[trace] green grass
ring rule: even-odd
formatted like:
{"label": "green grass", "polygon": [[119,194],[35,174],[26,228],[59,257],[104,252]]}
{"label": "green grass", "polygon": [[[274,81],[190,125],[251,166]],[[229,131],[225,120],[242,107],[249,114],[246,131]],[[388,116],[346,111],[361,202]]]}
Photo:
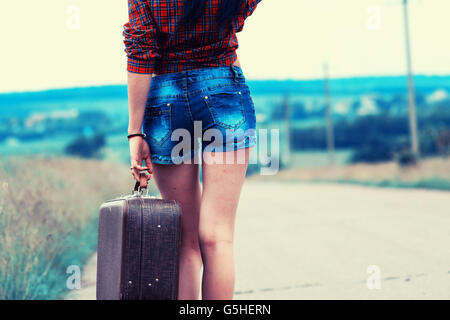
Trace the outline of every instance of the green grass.
{"label": "green grass", "polygon": [[335,180],[329,179],[314,179],[310,182],[340,183],[345,184],[354,184],[366,186],[370,186],[388,188],[408,188],[412,189],[416,188],[429,189],[439,190],[450,191],[450,181],[442,179],[436,178],[430,179],[424,179],[416,181],[410,182],[391,180],[386,180],[374,181],[366,180],[344,179],[339,179]]}
{"label": "green grass", "polygon": [[409,189],[416,188],[448,191],[450,188],[450,159],[445,157],[431,157],[429,158],[423,158],[417,165],[409,166],[400,166],[394,161],[389,162],[374,164],[361,163],[349,165],[342,165],[314,167],[304,168],[294,167],[282,170],[278,174],[273,176],[259,177],[255,174],[251,177],[254,179],[297,182],[308,182],[354,184],[368,186],[391,188],[405,188]]}
{"label": "green grass", "polygon": [[[299,179],[291,178],[293,179],[284,178],[278,181],[282,182],[291,183],[327,183],[350,184],[365,186],[368,186],[384,188],[393,188],[416,189],[426,189],[435,190],[450,191],[450,181],[442,179],[437,178],[433,179],[424,179],[416,181],[410,182],[399,181],[391,180],[384,180],[374,181],[368,180],[346,179],[324,179],[320,178],[306,179]],[[269,179],[265,182],[276,181],[278,180],[273,179]]]}
{"label": "green grass", "polygon": [[23,160],[14,158],[0,160],[0,299],[58,299],[64,297],[69,291],[66,286],[67,279],[70,275],[66,273],[67,267],[74,265],[83,266],[96,249],[97,241],[97,213],[99,205],[104,201],[130,192],[133,183],[126,166],[122,166],[93,161],[64,158]]}

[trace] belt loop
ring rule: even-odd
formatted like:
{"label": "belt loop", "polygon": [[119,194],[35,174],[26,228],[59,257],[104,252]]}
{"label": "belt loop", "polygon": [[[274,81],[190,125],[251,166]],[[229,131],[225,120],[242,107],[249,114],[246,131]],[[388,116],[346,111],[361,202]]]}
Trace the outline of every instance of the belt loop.
{"label": "belt loop", "polygon": [[234,71],[233,65],[230,65],[230,68],[233,74],[233,80],[236,82],[238,82],[237,77],[237,73],[235,69]]}

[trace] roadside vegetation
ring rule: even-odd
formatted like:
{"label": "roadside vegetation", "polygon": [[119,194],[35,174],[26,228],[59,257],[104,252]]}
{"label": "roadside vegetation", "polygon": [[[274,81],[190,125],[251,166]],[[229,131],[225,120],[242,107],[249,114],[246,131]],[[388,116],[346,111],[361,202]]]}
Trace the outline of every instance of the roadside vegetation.
{"label": "roadside vegetation", "polygon": [[423,159],[414,164],[405,165],[400,162],[393,161],[374,164],[367,164],[363,163],[312,168],[297,168],[281,170],[277,175],[271,176],[261,176],[257,174],[252,175],[250,179],[256,179],[268,181],[288,181],[297,182],[301,181],[308,182],[324,182],[347,183],[380,187],[409,188],[421,188],[441,190],[450,190],[450,157],[434,157]]}
{"label": "roadside vegetation", "polygon": [[97,241],[97,214],[99,205],[106,200],[130,193],[133,183],[127,166],[116,165],[93,160],[85,160],[70,158],[41,158],[30,159],[8,158],[0,160],[0,299],[59,299],[69,292],[65,284],[70,274],[66,273],[68,267],[74,265],[82,267],[96,249]]}

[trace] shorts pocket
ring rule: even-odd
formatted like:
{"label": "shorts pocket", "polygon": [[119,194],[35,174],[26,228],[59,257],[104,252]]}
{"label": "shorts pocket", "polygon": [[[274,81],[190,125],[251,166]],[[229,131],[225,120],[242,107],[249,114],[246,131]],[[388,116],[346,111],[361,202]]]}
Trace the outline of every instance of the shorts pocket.
{"label": "shorts pocket", "polygon": [[204,100],[209,109],[215,124],[224,127],[224,128],[235,129],[242,125],[245,121],[245,117],[243,103],[243,92],[239,88],[232,86],[234,87],[220,87],[210,91],[205,95]]}
{"label": "shorts pocket", "polygon": [[157,144],[163,144],[171,134],[171,103],[166,103],[164,104],[160,104],[153,106],[147,106],[145,113],[144,122],[144,132],[151,141]]}

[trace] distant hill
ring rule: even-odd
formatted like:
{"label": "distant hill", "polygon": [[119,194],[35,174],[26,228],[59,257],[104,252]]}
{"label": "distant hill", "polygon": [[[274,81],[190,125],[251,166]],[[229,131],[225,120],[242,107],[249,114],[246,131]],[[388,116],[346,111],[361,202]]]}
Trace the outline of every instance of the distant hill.
{"label": "distant hill", "polygon": [[[381,77],[368,77],[348,78],[330,79],[330,87],[332,95],[356,95],[372,93],[387,94],[391,94],[404,93],[407,89],[407,80],[405,76],[385,76]],[[298,94],[311,94],[309,95],[323,94],[323,80],[249,80],[248,82],[254,94],[272,94],[287,93],[295,95]],[[450,90],[450,76],[432,76],[418,75],[414,77],[416,91],[424,93],[429,93],[439,89]]]}
{"label": "distant hill", "polygon": [[[127,91],[125,85],[109,85],[107,86],[86,87],[46,90],[47,91],[25,92],[0,93],[0,107],[13,103],[39,100],[44,101],[67,99],[83,100],[87,99],[110,98],[126,98]],[[330,85],[333,95],[363,94],[370,93],[403,93],[406,89],[407,80],[405,76],[383,76],[379,77],[362,77],[330,79]],[[247,82],[254,94],[281,94],[287,92],[291,94],[322,94],[323,90],[323,80],[254,80],[248,79]],[[423,92],[429,92],[439,89],[443,89],[450,90],[450,76],[434,76],[418,75],[414,77],[416,89]]]}
{"label": "distant hill", "polygon": [[[109,85],[105,86],[70,88],[31,92],[17,92],[0,94],[0,117],[25,116],[34,112],[45,112],[57,109],[62,110],[74,109],[81,110],[97,110],[112,113],[123,114],[127,112],[127,90],[126,85]],[[381,77],[364,77],[332,79],[330,85],[332,96],[336,98],[340,96],[358,96],[368,94],[390,95],[405,94],[407,89],[406,76],[383,76]],[[252,91],[252,95],[262,97],[286,94],[298,96],[323,96],[323,80],[249,80],[247,82]],[[428,95],[438,90],[450,93],[450,76],[432,76],[418,75],[414,77],[417,93]]]}
{"label": "distant hill", "polygon": [[84,87],[59,89],[54,89],[42,91],[22,92],[0,93],[0,107],[1,107],[17,103],[23,104],[24,103],[40,101],[49,101],[47,102],[65,100],[90,100],[102,98],[108,98],[112,99],[117,98],[127,98],[127,89],[126,85],[106,85],[108,86]]}

